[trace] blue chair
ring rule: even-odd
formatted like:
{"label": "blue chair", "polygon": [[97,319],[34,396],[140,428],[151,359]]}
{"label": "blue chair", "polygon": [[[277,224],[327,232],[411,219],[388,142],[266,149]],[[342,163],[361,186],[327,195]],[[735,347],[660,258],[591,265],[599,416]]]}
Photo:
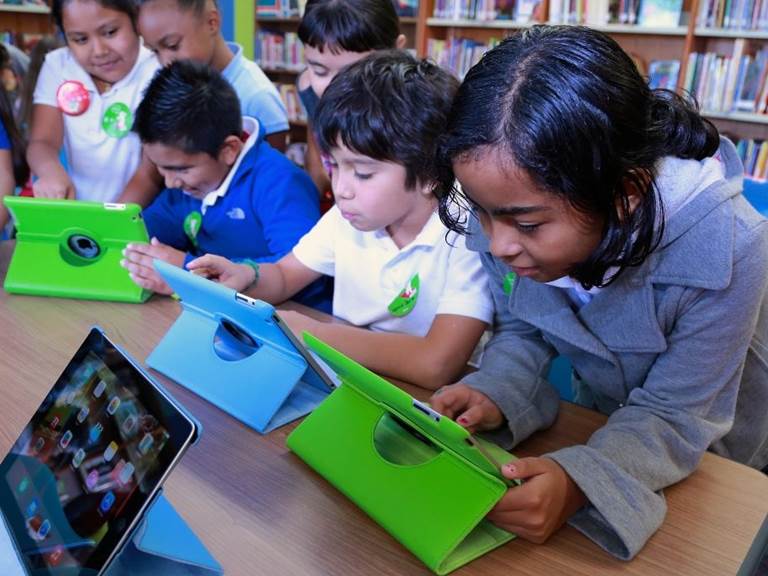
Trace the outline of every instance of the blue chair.
{"label": "blue chair", "polygon": [[754,208],[764,216],[768,217],[768,181],[759,181],[746,178],[745,177],[743,193],[747,200],[752,204]]}

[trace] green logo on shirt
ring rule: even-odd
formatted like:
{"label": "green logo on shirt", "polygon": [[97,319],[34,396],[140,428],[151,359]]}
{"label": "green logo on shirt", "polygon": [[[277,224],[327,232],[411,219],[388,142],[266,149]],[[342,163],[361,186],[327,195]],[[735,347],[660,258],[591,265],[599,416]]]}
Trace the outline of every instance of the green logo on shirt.
{"label": "green logo on shirt", "polygon": [[506,295],[510,295],[514,285],[517,275],[513,272],[509,272],[504,278],[503,286],[503,290]]}
{"label": "green logo on shirt", "polygon": [[201,213],[197,211],[193,211],[186,216],[183,223],[184,232],[191,242],[193,246],[197,247],[197,236],[201,227],[202,221],[202,217]]}
{"label": "green logo on shirt", "polygon": [[417,272],[410,280],[408,284],[393,301],[389,304],[388,309],[393,316],[402,317],[410,313],[415,307],[419,292],[420,280]]}

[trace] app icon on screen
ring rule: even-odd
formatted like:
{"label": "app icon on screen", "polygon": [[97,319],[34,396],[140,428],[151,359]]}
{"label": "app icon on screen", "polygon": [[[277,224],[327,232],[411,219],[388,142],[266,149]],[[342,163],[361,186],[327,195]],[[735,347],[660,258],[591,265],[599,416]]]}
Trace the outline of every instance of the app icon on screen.
{"label": "app icon on screen", "polygon": [[74,456],[73,455],[72,465],[74,468],[78,468],[83,461],[85,457],[86,453],[83,449],[78,449]]}
{"label": "app icon on screen", "polygon": [[113,396],[115,397],[112,397],[107,407],[107,412],[109,415],[113,415],[116,411],[120,404],[120,400],[117,396]]}
{"label": "app icon on screen", "polygon": [[118,449],[118,446],[116,442],[112,441],[107,447],[104,452],[103,457],[105,462],[110,462],[114,457]]}
{"label": "app icon on screen", "polygon": [[39,502],[37,498],[33,498],[27,506],[26,511],[26,516],[28,519],[34,516],[37,512],[39,508]]}
{"label": "app icon on screen", "polygon": [[104,392],[106,388],[106,382],[102,380],[100,380],[96,387],[94,389],[93,394],[95,398],[100,398]]}
{"label": "app icon on screen", "polygon": [[86,478],[86,485],[89,490],[91,490],[95,487],[98,482],[99,478],[99,474],[97,470],[93,469],[89,473]]}
{"label": "app icon on screen", "polygon": [[69,445],[73,437],[73,433],[69,430],[67,430],[62,436],[60,442],[60,444],[61,448],[66,449]]}
{"label": "app icon on screen", "polygon": [[92,426],[89,433],[89,439],[91,443],[97,442],[103,430],[103,425],[98,422]]}
{"label": "app icon on screen", "polygon": [[81,408],[77,415],[77,419],[78,423],[80,423],[84,422],[87,417],[89,413],[89,409],[86,405],[86,407]]}
{"label": "app icon on screen", "polygon": [[101,512],[105,514],[110,510],[113,505],[115,501],[115,497],[114,492],[110,491],[105,494],[100,503],[99,508]]}
{"label": "app icon on screen", "polygon": [[140,442],[138,448],[141,454],[144,455],[149,451],[154,441],[152,434],[146,433]]}

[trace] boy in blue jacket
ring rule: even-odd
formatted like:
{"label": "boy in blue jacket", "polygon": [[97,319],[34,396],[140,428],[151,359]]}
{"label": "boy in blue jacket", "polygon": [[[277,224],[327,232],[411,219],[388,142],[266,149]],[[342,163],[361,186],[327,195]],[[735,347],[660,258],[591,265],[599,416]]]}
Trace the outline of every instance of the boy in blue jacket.
{"label": "boy in blue jacket", "polygon": [[134,129],[142,141],[144,154],[159,169],[167,187],[143,213],[151,240],[151,244],[132,244],[127,247],[123,264],[138,285],[159,293],[170,293],[170,289],[153,269],[152,259],[157,258],[181,267],[199,255],[211,253],[242,261],[273,262],[289,252],[298,241],[319,219],[318,194],[310,178],[264,140],[263,132],[255,118],[241,117],[239,100],[234,90],[221,75],[206,66],[188,61],[178,61],[159,71],[148,88],[136,114]]}

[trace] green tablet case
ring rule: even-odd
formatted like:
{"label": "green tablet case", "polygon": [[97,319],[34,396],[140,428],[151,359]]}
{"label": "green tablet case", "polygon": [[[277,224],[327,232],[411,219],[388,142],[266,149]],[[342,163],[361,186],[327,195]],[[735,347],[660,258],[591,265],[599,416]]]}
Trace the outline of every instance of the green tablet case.
{"label": "green tablet case", "polygon": [[348,497],[437,574],[446,574],[514,538],[513,534],[498,528],[484,518],[509,487],[498,468],[515,457],[493,444],[471,437],[465,429],[310,335],[304,333],[305,343],[337,372],[342,384],[291,433],[287,440],[288,447]]}
{"label": "green tablet case", "polygon": [[95,202],[19,197],[5,197],[4,202],[13,215],[17,230],[16,245],[4,284],[7,292],[45,296],[130,302],[144,302],[151,294],[135,284],[119,263],[123,257],[122,251],[129,242],[149,242],[138,204],[104,204]]}

